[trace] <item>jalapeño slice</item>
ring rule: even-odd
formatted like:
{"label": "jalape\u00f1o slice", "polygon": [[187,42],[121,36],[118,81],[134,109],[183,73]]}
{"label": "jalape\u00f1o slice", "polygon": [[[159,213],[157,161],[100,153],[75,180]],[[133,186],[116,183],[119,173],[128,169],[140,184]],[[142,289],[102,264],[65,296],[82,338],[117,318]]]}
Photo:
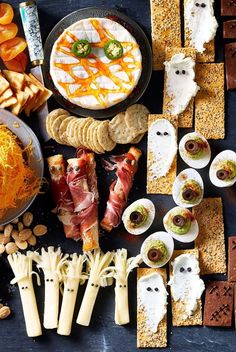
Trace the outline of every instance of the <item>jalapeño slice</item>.
{"label": "jalape\u00f1o slice", "polygon": [[107,42],[104,47],[104,52],[107,58],[111,60],[113,60],[121,58],[123,55],[123,47],[119,41],[115,40],[111,40]]}
{"label": "jalape\u00f1o slice", "polygon": [[91,47],[90,43],[86,40],[84,39],[80,39],[82,40],[79,40],[73,44],[72,49],[73,54],[77,56],[78,57],[84,58],[88,56],[91,52]]}

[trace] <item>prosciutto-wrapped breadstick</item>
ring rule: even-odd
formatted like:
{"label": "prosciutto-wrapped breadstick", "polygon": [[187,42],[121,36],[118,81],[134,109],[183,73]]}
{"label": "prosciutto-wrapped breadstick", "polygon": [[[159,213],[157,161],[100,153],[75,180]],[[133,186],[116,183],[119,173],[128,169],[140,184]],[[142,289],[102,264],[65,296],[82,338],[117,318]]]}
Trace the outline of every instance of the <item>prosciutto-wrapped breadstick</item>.
{"label": "prosciutto-wrapped breadstick", "polygon": [[83,251],[90,251],[96,248],[99,248],[98,237],[98,199],[97,182],[95,168],[96,166],[94,158],[94,154],[83,149],[78,151],[78,158],[68,159],[67,176],[67,182],[73,199],[75,210],[78,216],[77,220],[80,227],[80,231],[83,242]]}
{"label": "prosciutto-wrapped breadstick", "polygon": [[141,155],[142,154],[140,150],[132,146],[127,153],[119,156],[114,156],[110,158],[111,162],[104,161],[105,170],[110,171],[115,170],[117,178],[110,186],[110,193],[104,217],[101,223],[102,228],[109,232],[120,224],[122,214],[126,205],[129,193],[131,189],[133,184],[133,180],[134,176],[137,171],[138,161]]}
{"label": "prosciutto-wrapped breadstick", "polygon": [[68,185],[66,179],[66,172],[65,167],[64,160],[62,155],[55,155],[47,158],[51,180],[51,187],[52,193],[56,207],[53,211],[57,214],[59,219],[63,224],[65,234],[67,238],[72,238],[76,240],[80,239],[80,234],[78,225],[75,225],[77,216],[74,212],[74,205]]}

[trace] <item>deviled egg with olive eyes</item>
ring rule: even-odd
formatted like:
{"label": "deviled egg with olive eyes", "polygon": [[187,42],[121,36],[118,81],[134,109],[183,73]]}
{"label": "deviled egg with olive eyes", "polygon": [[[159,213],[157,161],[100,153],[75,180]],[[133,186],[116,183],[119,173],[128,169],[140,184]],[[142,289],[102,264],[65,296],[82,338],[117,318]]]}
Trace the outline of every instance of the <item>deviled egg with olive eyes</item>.
{"label": "deviled egg with olive eyes", "polygon": [[174,182],[172,192],[175,203],[180,207],[189,208],[199,204],[202,200],[204,191],[204,186],[203,181],[199,173],[195,170],[191,168],[188,168],[179,173],[176,178]]}
{"label": "deviled egg with olive eyes", "polygon": [[212,162],[210,167],[209,174],[210,179],[213,184],[218,187],[229,187],[233,185],[236,181],[236,154],[234,151],[230,150],[225,150],[218,154]]}
{"label": "deviled egg with olive eyes", "polygon": [[179,152],[181,157],[186,164],[193,168],[200,169],[205,167],[210,161],[211,155],[211,151],[210,146],[206,138],[199,133],[195,132],[194,132],[184,135],[179,144]]}
{"label": "deviled egg with olive eyes", "polygon": [[141,255],[143,260],[145,264],[152,268],[156,268],[164,266],[170,259],[173,253],[174,247],[174,242],[172,236],[166,232],[162,231],[153,234],[147,237],[143,243],[141,247]]}
{"label": "deviled egg with olive eyes", "polygon": [[193,241],[197,238],[199,231],[199,227],[197,221],[192,213],[188,209],[181,207],[174,207],[164,216],[163,220],[163,224],[167,232],[175,239],[179,241],[184,243],[188,243]]}
{"label": "deviled egg with olive eyes", "polygon": [[152,225],[155,215],[155,208],[153,202],[148,199],[144,198],[136,201],[126,208],[123,214],[122,218],[125,228],[129,233],[134,235],[138,235],[142,234],[147,231],[150,226]]}

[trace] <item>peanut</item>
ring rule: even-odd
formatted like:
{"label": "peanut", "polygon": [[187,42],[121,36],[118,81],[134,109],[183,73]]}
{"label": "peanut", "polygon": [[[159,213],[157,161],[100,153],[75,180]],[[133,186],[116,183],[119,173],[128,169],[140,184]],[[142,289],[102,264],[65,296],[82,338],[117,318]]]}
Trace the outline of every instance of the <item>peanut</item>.
{"label": "peanut", "polygon": [[20,249],[23,250],[27,249],[28,245],[28,242],[26,241],[15,241],[16,246]]}
{"label": "peanut", "polygon": [[9,307],[5,306],[4,306],[0,308],[0,319],[2,320],[6,318],[10,315],[11,311]]}
{"label": "peanut", "polygon": [[47,232],[47,227],[44,225],[39,224],[41,225],[36,225],[33,230],[34,235],[37,236],[41,236],[46,234]]}
{"label": "peanut", "polygon": [[22,222],[18,222],[18,225],[17,223],[18,230],[19,232],[23,230],[24,228],[24,226]]}
{"label": "peanut", "polygon": [[8,243],[7,243],[5,247],[7,255],[8,254],[12,254],[18,251],[18,247],[14,242],[10,242]]}
{"label": "peanut", "polygon": [[8,243],[9,241],[10,243],[10,237],[6,237],[4,234],[0,234],[0,244],[4,244],[4,245]]}
{"label": "peanut", "polygon": [[35,236],[32,234],[30,238],[28,238],[28,241],[27,239],[29,245],[34,246],[35,246],[37,241]]}
{"label": "peanut", "polygon": [[28,227],[32,224],[33,218],[33,214],[30,212],[26,212],[23,216],[23,222],[24,226]]}
{"label": "peanut", "polygon": [[20,241],[25,241],[32,235],[32,231],[29,229],[23,229],[23,230],[19,232],[19,235]]}
{"label": "peanut", "polygon": [[6,237],[10,237],[11,235],[11,233],[13,229],[13,225],[11,224],[7,224],[4,229],[4,236]]}

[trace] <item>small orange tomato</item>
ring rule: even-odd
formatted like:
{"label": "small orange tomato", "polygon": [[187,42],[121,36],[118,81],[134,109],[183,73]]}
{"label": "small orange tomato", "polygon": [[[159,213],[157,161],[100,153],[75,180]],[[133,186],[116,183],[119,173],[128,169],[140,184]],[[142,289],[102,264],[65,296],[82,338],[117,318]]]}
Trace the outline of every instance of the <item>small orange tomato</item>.
{"label": "small orange tomato", "polygon": [[24,51],[27,46],[25,39],[18,37],[16,37],[12,39],[6,41],[0,45],[0,57],[1,57],[3,61],[9,61],[13,59],[20,53]]}
{"label": "small orange tomato", "polygon": [[10,4],[4,3],[0,3],[0,24],[4,25],[9,24],[12,22],[14,16],[14,12],[12,6]]}
{"label": "small orange tomato", "polygon": [[22,73],[26,71],[26,69],[28,61],[28,56],[23,52],[22,52],[19,54],[13,59],[9,61],[5,61],[4,64],[8,70],[9,70]]}
{"label": "small orange tomato", "polygon": [[0,23],[0,44],[6,41],[15,37],[18,31],[18,28],[16,24],[12,23],[5,25],[1,25]]}

